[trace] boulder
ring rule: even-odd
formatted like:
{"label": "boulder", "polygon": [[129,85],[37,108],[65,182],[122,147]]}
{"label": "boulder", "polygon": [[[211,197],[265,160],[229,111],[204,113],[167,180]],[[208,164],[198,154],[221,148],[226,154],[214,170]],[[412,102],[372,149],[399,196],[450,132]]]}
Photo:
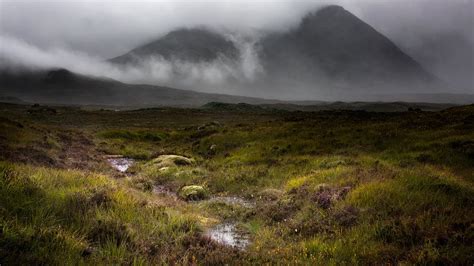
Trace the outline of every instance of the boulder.
{"label": "boulder", "polygon": [[183,156],[175,155],[161,155],[156,158],[152,160],[152,163],[161,169],[165,167],[182,166],[190,165],[194,164],[194,160]]}
{"label": "boulder", "polygon": [[208,193],[204,187],[197,185],[188,185],[190,186],[185,186],[181,188],[178,194],[179,197],[185,200],[190,201],[202,200],[208,198]]}

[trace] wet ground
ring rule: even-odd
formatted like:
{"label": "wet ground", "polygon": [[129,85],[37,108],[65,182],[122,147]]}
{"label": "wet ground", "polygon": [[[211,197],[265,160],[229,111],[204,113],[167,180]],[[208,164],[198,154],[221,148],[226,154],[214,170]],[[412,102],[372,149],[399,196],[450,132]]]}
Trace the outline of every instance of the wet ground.
{"label": "wet ground", "polygon": [[[238,227],[235,222],[228,222],[228,221],[216,225],[206,230],[203,234],[206,236],[220,244],[243,250],[244,250],[251,244],[250,235],[244,230]],[[208,199],[200,201],[190,202],[188,203],[213,202],[221,202],[230,205],[235,205],[246,208],[255,208],[255,202],[236,196],[215,196]],[[114,168],[124,173],[133,163],[133,159],[121,158],[109,158],[108,161]],[[162,185],[153,185],[153,193],[159,195],[163,195],[174,199],[179,200],[176,192],[172,191],[169,187]]]}
{"label": "wet ground", "polygon": [[108,163],[112,166],[112,167],[120,172],[126,172],[129,167],[133,165],[134,161],[134,160],[130,158],[118,157],[107,158]]}
{"label": "wet ground", "polygon": [[206,236],[220,244],[244,250],[251,242],[248,234],[241,230],[233,223],[223,223],[211,228],[205,232],[205,236]]}
{"label": "wet ground", "polygon": [[215,196],[217,197],[212,197],[208,200],[211,202],[220,202],[225,203],[231,205],[238,205],[242,207],[248,208],[252,208],[255,207],[255,202],[250,201],[245,199],[241,197],[231,196]]}

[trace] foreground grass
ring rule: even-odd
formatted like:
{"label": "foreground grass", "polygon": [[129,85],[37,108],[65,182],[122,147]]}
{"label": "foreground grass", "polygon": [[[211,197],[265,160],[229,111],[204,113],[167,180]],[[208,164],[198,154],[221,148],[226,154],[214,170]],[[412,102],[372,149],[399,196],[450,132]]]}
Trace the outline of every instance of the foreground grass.
{"label": "foreground grass", "polygon": [[[167,208],[146,194],[131,190],[122,184],[100,174],[86,174],[79,171],[57,170],[4,163],[0,163],[0,200],[2,204],[0,220],[0,260],[7,265],[30,264],[49,264],[64,265],[85,263],[90,264],[139,264],[148,263],[157,264],[173,262],[186,264],[195,260],[201,252],[214,247],[199,237],[200,230],[195,219],[177,211]],[[198,247],[193,254],[189,248],[191,244]]]}
{"label": "foreground grass", "polygon": [[[1,221],[0,260],[6,263],[85,264],[226,264],[473,264],[474,214],[474,106],[459,107],[439,112],[380,113],[337,111],[311,113],[293,112],[221,112],[179,109],[159,109],[121,112],[91,111],[63,108],[54,116],[26,113],[28,107],[3,106],[4,116],[0,121],[4,130],[0,131],[0,159],[0,217]],[[187,203],[152,193],[153,185],[162,185],[174,193],[185,185],[202,185],[213,195],[230,195],[243,197],[255,203],[253,208],[213,202]],[[244,252],[224,247],[201,236],[206,227],[220,221],[232,221],[251,235],[253,242]],[[102,158],[103,154],[121,154],[138,160],[125,176],[117,174],[107,166]],[[194,158],[196,164],[162,169],[150,162],[159,154],[178,154]]]}

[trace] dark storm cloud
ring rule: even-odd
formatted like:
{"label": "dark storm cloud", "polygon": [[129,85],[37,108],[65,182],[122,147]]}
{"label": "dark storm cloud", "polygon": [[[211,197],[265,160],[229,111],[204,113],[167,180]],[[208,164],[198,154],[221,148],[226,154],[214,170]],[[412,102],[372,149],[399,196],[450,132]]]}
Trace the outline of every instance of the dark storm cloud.
{"label": "dark storm cloud", "polygon": [[[304,14],[326,4],[339,4],[361,18],[396,42],[400,47],[421,62],[431,71],[452,83],[463,87],[464,91],[472,91],[472,49],[474,40],[473,25],[473,0],[373,0],[297,1],[284,0],[278,1],[166,1],[117,2],[111,1],[8,1],[0,0],[0,52],[11,54],[24,60],[33,60],[40,65],[46,62],[48,66],[61,64],[86,73],[88,69],[104,75],[120,78],[123,74],[102,63],[89,68],[90,63],[119,55],[135,47],[160,36],[177,27],[202,25],[220,30],[230,30],[253,34],[260,31],[284,30],[297,24]],[[258,71],[258,63],[251,59],[234,66],[223,65],[201,66],[176,66],[199,75],[207,75],[212,81],[230,73],[239,77],[243,75],[251,76],[256,73],[249,73],[248,68]],[[142,80],[148,81],[139,70],[130,70],[125,81]],[[170,66],[170,62],[159,62],[161,78],[153,79],[162,82],[168,71],[175,66]]]}

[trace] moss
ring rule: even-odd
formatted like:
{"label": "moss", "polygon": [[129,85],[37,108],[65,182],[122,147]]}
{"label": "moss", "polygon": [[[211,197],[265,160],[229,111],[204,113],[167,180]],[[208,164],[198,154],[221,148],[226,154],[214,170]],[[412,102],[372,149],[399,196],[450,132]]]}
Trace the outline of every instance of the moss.
{"label": "moss", "polygon": [[196,185],[188,185],[190,186],[185,186],[180,189],[178,193],[179,197],[180,197],[185,200],[192,201],[197,200],[201,200],[205,199],[209,197],[207,190],[204,187]]}

